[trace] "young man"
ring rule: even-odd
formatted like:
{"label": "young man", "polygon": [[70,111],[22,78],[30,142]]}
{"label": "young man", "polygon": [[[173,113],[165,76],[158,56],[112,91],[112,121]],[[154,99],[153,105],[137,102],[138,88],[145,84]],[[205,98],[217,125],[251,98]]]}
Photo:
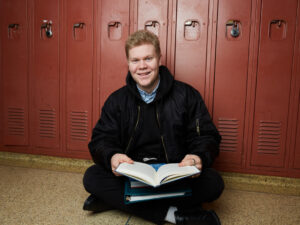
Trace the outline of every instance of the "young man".
{"label": "young man", "polygon": [[[95,127],[89,147],[91,155],[95,164],[86,171],[83,182],[86,190],[91,194],[84,204],[84,209],[99,212],[109,209],[118,209],[130,213],[159,224],[167,221],[178,224],[210,224],[215,225],[220,224],[218,217],[213,211],[206,211],[201,208],[201,203],[213,201],[220,196],[224,188],[224,184],[221,177],[211,166],[219,151],[220,136],[210,117],[202,98],[198,91],[186,84],[175,80],[166,67],[160,65],[161,52],[158,38],[151,32],[143,30],[133,33],[128,39],[125,47],[129,70],[126,81],[127,85],[110,95],[103,107],[101,117]],[[171,163],[178,162],[180,166],[195,165],[202,173],[196,177],[180,180],[192,186],[192,196],[188,197],[163,200],[156,200],[126,205],[124,201],[124,177],[117,174],[115,170],[121,162],[133,163],[134,160],[149,163]]]}

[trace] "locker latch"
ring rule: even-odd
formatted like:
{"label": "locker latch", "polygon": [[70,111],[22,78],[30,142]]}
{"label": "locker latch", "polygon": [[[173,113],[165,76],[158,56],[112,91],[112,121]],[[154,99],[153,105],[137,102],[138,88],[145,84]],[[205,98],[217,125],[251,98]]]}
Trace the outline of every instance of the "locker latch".
{"label": "locker latch", "polygon": [[117,21],[112,21],[108,23],[108,37],[109,39],[114,41],[119,40],[122,38],[122,26],[121,22]]}
{"label": "locker latch", "polygon": [[20,24],[9,24],[8,29],[18,29],[19,25]]}
{"label": "locker latch", "polygon": [[14,32],[19,29],[19,24],[13,23],[15,24],[9,24],[8,27],[8,38],[11,39],[13,35],[12,34],[13,30]]}
{"label": "locker latch", "polygon": [[[85,39],[84,35],[85,37],[85,32],[81,32],[84,30],[85,23],[81,22],[77,23],[76,22],[73,26],[73,36],[74,40],[83,40]],[[81,30],[78,30],[79,29]]]}
{"label": "locker latch", "polygon": [[269,30],[269,37],[271,40],[278,41],[286,39],[287,31],[287,22],[285,20],[279,19],[273,19],[272,21],[271,19]]}
{"label": "locker latch", "polygon": [[240,21],[236,20],[229,20],[226,24],[226,26],[232,26],[230,33],[232,37],[237,38],[240,34],[240,30],[239,25]]}
{"label": "locker latch", "polygon": [[188,20],[184,22],[184,38],[189,41],[195,41],[199,39],[200,37],[200,25],[199,21],[192,19],[193,20]]}
{"label": "locker latch", "polygon": [[41,31],[42,33],[44,29],[46,36],[46,37],[51,38],[53,36],[52,27],[52,22],[51,20],[47,21],[49,20],[43,20],[43,22],[41,26]]}
{"label": "locker latch", "polygon": [[74,24],[73,27],[74,31],[76,28],[81,28],[82,29],[85,24],[83,23],[76,23],[78,24]]}
{"label": "locker latch", "polygon": [[272,19],[271,24],[277,24],[277,25],[280,29],[281,25],[286,21],[283,20],[273,20]]}
{"label": "locker latch", "polygon": [[147,21],[145,24],[145,30],[151,31],[152,32],[158,36],[159,36],[160,26],[159,22],[157,21]]}

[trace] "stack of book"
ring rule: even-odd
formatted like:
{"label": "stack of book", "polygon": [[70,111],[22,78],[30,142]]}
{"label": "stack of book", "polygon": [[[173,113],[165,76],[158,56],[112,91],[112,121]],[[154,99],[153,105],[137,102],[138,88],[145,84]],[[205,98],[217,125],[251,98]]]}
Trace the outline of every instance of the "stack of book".
{"label": "stack of book", "polygon": [[158,199],[180,197],[188,196],[192,194],[192,190],[188,185],[183,183],[180,185],[163,185],[172,182],[200,173],[200,172],[195,166],[191,166],[179,167],[178,163],[166,164],[148,164],[135,162],[132,164],[124,163],[120,164],[116,171],[117,172],[130,178],[126,180],[125,185],[124,199],[126,204],[136,203],[137,202],[153,200]]}

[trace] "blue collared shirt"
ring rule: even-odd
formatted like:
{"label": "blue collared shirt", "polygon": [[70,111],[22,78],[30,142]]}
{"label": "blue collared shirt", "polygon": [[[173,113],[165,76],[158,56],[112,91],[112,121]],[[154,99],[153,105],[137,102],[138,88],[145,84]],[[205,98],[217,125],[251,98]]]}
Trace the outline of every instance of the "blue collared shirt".
{"label": "blue collared shirt", "polygon": [[144,102],[146,102],[148,104],[150,103],[155,99],[157,92],[160,82],[160,79],[157,85],[154,89],[150,94],[139,88],[137,84],[137,88]]}

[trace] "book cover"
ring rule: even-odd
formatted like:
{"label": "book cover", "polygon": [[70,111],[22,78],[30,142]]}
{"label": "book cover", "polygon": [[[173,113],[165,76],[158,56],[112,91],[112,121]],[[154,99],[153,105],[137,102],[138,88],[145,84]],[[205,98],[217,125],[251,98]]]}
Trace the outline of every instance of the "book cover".
{"label": "book cover", "polygon": [[126,178],[125,185],[124,198],[125,204],[130,204],[145,201],[161,199],[178,197],[182,197],[189,196],[192,194],[192,190],[188,185],[184,185],[174,186],[168,187],[166,186],[162,188],[154,188],[150,186],[144,187],[135,188],[131,188],[130,180]]}

